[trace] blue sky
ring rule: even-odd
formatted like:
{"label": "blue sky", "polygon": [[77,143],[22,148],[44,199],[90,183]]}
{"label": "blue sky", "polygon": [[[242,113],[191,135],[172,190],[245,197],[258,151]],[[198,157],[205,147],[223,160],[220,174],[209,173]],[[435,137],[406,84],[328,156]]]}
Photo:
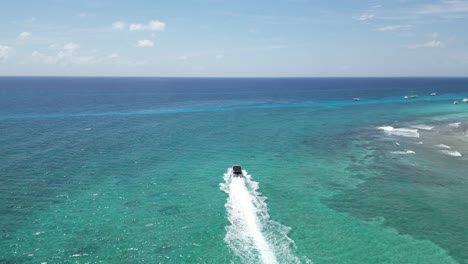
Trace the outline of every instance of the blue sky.
{"label": "blue sky", "polygon": [[288,77],[365,76],[468,76],[468,0],[437,0],[429,1],[407,0],[380,1],[256,0],[202,0],[166,1],[46,0],[36,1],[16,0],[3,2],[0,11],[0,75],[105,76],[141,76]]}

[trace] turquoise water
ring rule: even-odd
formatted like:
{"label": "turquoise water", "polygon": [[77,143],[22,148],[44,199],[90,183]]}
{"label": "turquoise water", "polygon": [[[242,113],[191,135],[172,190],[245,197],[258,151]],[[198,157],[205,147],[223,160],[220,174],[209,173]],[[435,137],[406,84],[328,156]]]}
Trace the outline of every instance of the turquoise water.
{"label": "turquoise water", "polygon": [[[468,97],[468,79],[174,79],[2,78],[0,106],[0,202],[0,263],[355,263],[468,263],[468,165],[468,104],[452,105],[453,101]],[[248,178],[235,180],[225,175],[232,164],[241,164]],[[413,101],[401,98],[409,91],[416,91],[421,96]],[[362,97],[360,102],[351,102],[352,97]],[[427,95],[435,91],[439,93],[435,98]],[[378,129],[392,126],[396,131]]]}

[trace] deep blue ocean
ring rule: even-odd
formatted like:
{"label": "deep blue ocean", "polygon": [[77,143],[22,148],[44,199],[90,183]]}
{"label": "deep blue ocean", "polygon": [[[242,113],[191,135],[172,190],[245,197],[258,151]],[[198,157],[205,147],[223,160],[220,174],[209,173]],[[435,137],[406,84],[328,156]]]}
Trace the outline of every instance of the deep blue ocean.
{"label": "deep blue ocean", "polygon": [[[468,96],[468,78],[86,78],[64,77],[0,77],[0,263],[343,263],[468,263],[468,104],[461,101]],[[232,178],[229,169],[235,163],[243,166],[245,178]]]}

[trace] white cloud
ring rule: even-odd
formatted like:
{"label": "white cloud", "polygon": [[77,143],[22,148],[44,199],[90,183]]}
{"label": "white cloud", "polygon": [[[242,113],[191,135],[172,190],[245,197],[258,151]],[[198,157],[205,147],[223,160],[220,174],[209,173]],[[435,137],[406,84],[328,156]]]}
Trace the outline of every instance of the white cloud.
{"label": "white cloud", "polygon": [[147,25],[148,29],[154,31],[164,31],[166,27],[166,24],[160,21],[155,20],[151,20]]}
{"label": "white cloud", "polygon": [[431,37],[435,39],[436,38],[438,38],[439,34],[437,32],[433,32],[431,35]]}
{"label": "white cloud", "polygon": [[189,57],[185,55],[180,55],[182,56],[179,56],[175,59],[179,61],[184,61],[188,59]]}
{"label": "white cloud", "polygon": [[98,59],[93,56],[73,56],[67,61],[63,64],[95,64],[99,62],[99,59]]}
{"label": "white cloud", "polygon": [[63,48],[64,52],[73,53],[77,51],[80,47],[78,44],[71,42],[68,43],[63,46]]}
{"label": "white cloud", "polygon": [[421,8],[416,11],[416,13],[421,14],[437,14],[458,13],[467,13],[468,11],[468,1],[456,0],[443,0],[438,4],[431,4],[422,6]]}
{"label": "white cloud", "polygon": [[26,39],[32,36],[33,35],[29,32],[21,32],[18,36],[19,39]]}
{"label": "white cloud", "polygon": [[34,51],[31,55],[32,57],[37,58],[43,58],[45,55],[37,51]]}
{"label": "white cloud", "polygon": [[152,47],[154,46],[154,42],[150,40],[140,40],[137,42],[137,46],[140,47]]}
{"label": "white cloud", "polygon": [[358,16],[353,17],[354,20],[361,21],[367,21],[372,19],[376,16],[373,14],[369,14],[365,13],[363,14],[362,14]]}
{"label": "white cloud", "polygon": [[126,23],[121,21],[117,21],[117,22],[112,23],[112,28],[115,30],[121,30],[125,29],[127,25]]}
{"label": "white cloud", "polygon": [[59,48],[59,45],[55,44],[51,44],[47,47],[52,50],[57,50],[55,49]]}
{"label": "white cloud", "polygon": [[166,24],[160,21],[156,20],[152,20],[147,23],[148,24],[134,23],[130,24],[129,29],[131,31],[164,31],[166,27]]}
{"label": "white cloud", "polygon": [[379,31],[383,32],[388,31],[403,30],[407,30],[412,28],[414,26],[410,25],[391,25],[387,26],[384,26],[376,29]]}
{"label": "white cloud", "polygon": [[8,46],[6,46],[0,45],[0,62],[4,62],[10,57],[14,55],[15,55],[16,52],[15,49]]}
{"label": "white cloud", "polygon": [[120,55],[116,53],[113,53],[107,57],[110,59],[112,59],[116,60],[120,59]]}
{"label": "white cloud", "polygon": [[444,47],[445,45],[445,43],[441,41],[437,40],[432,40],[427,42],[419,44],[408,45],[407,48],[411,49],[424,48],[433,48]]}
{"label": "white cloud", "polygon": [[130,24],[129,29],[131,31],[137,31],[144,30],[144,27],[146,27],[142,24],[137,24],[133,23],[135,24]]}
{"label": "white cloud", "polygon": [[56,55],[47,55],[37,51],[32,52],[30,58],[33,62],[45,64],[56,64],[63,65],[78,64],[76,65],[85,64],[94,64],[100,62],[102,59],[91,56],[81,56],[79,53],[80,46],[76,43],[70,42],[59,48],[57,47],[59,49]]}
{"label": "white cloud", "polygon": [[217,59],[223,59],[224,57],[224,55],[220,54],[219,54],[214,57]]}
{"label": "white cloud", "polygon": [[51,57],[37,51],[35,51],[31,54],[31,58],[33,62],[40,63],[49,64],[53,64],[57,63],[57,59],[53,57]]}
{"label": "white cloud", "polygon": [[167,28],[165,23],[158,20],[152,20],[145,24],[141,23],[133,23],[127,24],[126,22],[120,21],[119,21],[112,23],[112,28],[115,30],[122,30],[127,29],[130,31],[163,31]]}

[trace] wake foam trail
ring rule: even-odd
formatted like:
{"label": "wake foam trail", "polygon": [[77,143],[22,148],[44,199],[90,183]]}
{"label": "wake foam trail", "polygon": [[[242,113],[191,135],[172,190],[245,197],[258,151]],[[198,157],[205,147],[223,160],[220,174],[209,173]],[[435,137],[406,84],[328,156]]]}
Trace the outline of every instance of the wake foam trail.
{"label": "wake foam trail", "polygon": [[[243,263],[301,263],[300,259],[291,252],[295,249],[294,241],[287,236],[290,228],[271,220],[268,211],[266,200],[258,191],[258,183],[251,180],[251,176],[245,171],[243,171],[245,177],[232,177],[230,168],[224,176],[225,182],[220,184],[220,189],[228,194],[227,204],[225,204],[228,219],[231,225],[226,227],[227,232],[224,240],[233,252],[240,258]],[[305,259],[305,262],[312,263],[309,259]]]}

